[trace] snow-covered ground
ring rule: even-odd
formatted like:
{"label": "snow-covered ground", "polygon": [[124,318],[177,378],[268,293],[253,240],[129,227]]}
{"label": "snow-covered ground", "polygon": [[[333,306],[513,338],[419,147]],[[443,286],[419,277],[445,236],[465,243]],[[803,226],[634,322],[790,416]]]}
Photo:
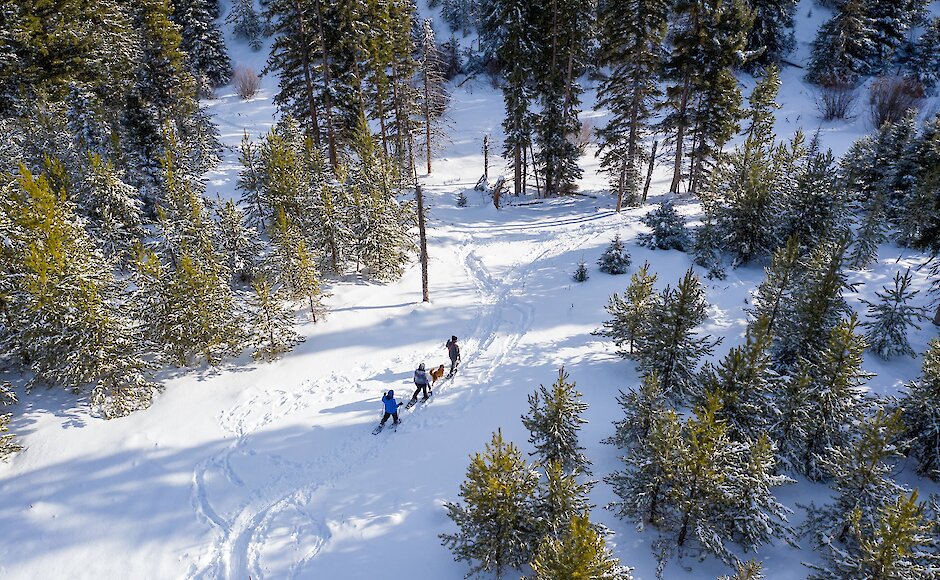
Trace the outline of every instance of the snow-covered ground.
{"label": "snow-covered ground", "polygon": [[[590,334],[603,323],[608,295],[625,290],[630,276],[608,276],[591,267],[591,278],[581,285],[570,278],[580,259],[592,265],[615,233],[632,242],[647,208],[616,214],[609,196],[520,201],[499,211],[472,187],[482,172],[481,138],[489,131],[500,149],[501,93],[473,80],[454,92],[452,143],[424,181],[428,197],[431,304],[421,304],[420,270],[415,263],[398,283],[380,286],[351,279],[330,281],[327,320],[300,327],[307,340],[278,362],[258,365],[245,356],[216,368],[167,371],[160,377],[167,388],[150,409],[111,422],[93,418],[71,393],[40,389],[23,399],[11,428],[29,449],[0,468],[0,578],[366,578],[459,579],[466,571],[436,537],[452,528],[441,503],[457,499],[470,454],[481,449],[495,429],[529,451],[520,417],[527,410],[526,398],[540,383],[550,384],[563,364],[590,405],[581,437],[598,479],[620,468],[616,448],[600,444],[621,412],[615,400],[618,391],[638,382],[632,363],[618,358],[611,344]],[[799,126],[810,133],[820,128],[824,143],[840,155],[855,138],[871,130],[863,113],[850,123],[822,124],[816,117],[812,91],[796,68],[786,68],[777,129],[782,138]],[[382,391],[393,387],[401,398],[411,397],[411,372],[420,361],[435,366],[446,361],[445,340],[453,333],[461,338],[463,362],[457,378],[438,387],[431,401],[405,412],[398,431],[369,434],[380,416]],[[710,317],[703,330],[724,339],[716,358],[742,340],[748,294],[763,277],[759,265],[730,271],[727,280],[707,283]],[[227,145],[237,145],[246,129],[255,138],[273,124],[275,79],[265,78],[260,96],[242,103],[227,86],[208,104]],[[591,518],[610,527],[613,550],[643,580],[654,578],[653,530],[641,531],[598,506]],[[864,283],[849,297],[857,309],[900,269],[922,263],[924,257],[886,244],[875,269],[850,274],[852,281]],[[919,374],[920,360],[865,358],[873,392],[890,394]],[[814,552],[777,544],[757,553],[771,579],[805,578],[800,561],[815,560]],[[686,253],[649,251],[630,243],[634,270],[646,260],[659,276],[658,288],[675,283],[691,263]],[[711,559],[669,563],[666,578],[714,578],[728,569]],[[238,165],[233,150],[207,178],[209,195],[232,196]],[[779,497],[802,517],[794,503],[826,499],[827,488],[803,482],[780,489]],[[606,189],[592,151],[581,160],[586,172],[581,191],[597,194]],[[253,53],[230,40],[234,62],[262,69],[265,52]],[[914,351],[923,352],[937,329],[929,325],[911,335]],[[816,27],[799,25],[797,59],[804,58]],[[615,499],[608,485],[599,482],[591,498],[600,507]],[[905,470],[898,477],[927,491],[937,491]],[[456,194],[467,190],[469,207],[456,208]],[[665,190],[666,174],[656,173],[654,193]],[[924,273],[915,271],[915,287],[925,289]],[[810,2],[802,2],[797,18],[807,19]],[[684,204],[680,211],[694,215],[695,205]],[[493,162],[491,177],[503,169]],[[816,23],[822,9],[812,6]]]}

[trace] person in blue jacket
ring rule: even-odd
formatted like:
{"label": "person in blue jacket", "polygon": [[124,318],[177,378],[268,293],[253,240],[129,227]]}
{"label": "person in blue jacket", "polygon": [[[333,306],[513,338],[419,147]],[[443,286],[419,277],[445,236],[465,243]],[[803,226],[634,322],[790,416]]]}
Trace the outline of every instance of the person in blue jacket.
{"label": "person in blue jacket", "polygon": [[398,403],[395,398],[393,390],[389,390],[382,398],[385,410],[385,412],[380,424],[383,427],[391,416],[395,425],[399,424],[398,409],[401,403]]}

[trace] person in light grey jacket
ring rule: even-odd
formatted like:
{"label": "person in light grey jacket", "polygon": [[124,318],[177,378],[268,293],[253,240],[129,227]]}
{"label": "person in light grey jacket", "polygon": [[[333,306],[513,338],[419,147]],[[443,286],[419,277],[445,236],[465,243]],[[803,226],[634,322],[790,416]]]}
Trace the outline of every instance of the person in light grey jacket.
{"label": "person in light grey jacket", "polygon": [[419,393],[423,393],[423,400],[427,400],[429,397],[429,388],[432,381],[430,376],[425,368],[425,364],[421,363],[418,368],[414,373],[414,382],[417,387],[412,397],[412,401],[416,401]]}

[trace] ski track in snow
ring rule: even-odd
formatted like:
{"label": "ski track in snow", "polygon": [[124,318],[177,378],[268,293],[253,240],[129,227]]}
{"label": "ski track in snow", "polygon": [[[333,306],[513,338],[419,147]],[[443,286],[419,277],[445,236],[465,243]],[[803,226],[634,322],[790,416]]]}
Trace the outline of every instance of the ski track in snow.
{"label": "ski track in snow", "polygon": [[[263,481],[250,486],[231,461],[240,454],[255,455],[252,438],[277,422],[321,405],[341,385],[345,391],[367,394],[373,389],[355,384],[348,376],[372,376],[384,369],[411,365],[400,357],[393,358],[314,381],[306,381],[298,389],[272,388],[258,391],[220,416],[220,426],[235,438],[227,448],[197,465],[192,476],[191,502],[196,518],[215,529],[216,539],[187,574],[187,578],[263,579],[269,570],[264,561],[269,548],[280,561],[286,557],[274,536],[286,535],[292,558],[288,577],[297,579],[331,537],[328,523],[316,515],[312,502],[318,489],[341,484],[343,479],[378,455],[382,449],[365,426],[360,436],[346,438],[312,461],[296,462],[272,453],[265,458],[275,467]],[[535,307],[523,298],[525,283],[530,274],[542,263],[606,234],[612,212],[602,212],[580,221],[582,228],[571,228],[571,222],[552,220],[551,215],[534,222],[519,222],[508,226],[542,233],[547,228],[560,230],[558,237],[532,236],[539,240],[524,260],[514,262],[503,271],[493,272],[481,259],[481,247],[489,243],[474,241],[471,231],[461,232],[455,259],[477,291],[480,311],[464,343],[460,370],[454,378],[438,386],[432,399],[405,412],[408,419],[399,430],[406,432],[443,425],[488,391],[496,372],[531,328],[535,318]],[[226,511],[215,506],[207,480],[217,480],[219,476],[233,488],[217,502],[236,496],[243,499],[237,507]],[[461,405],[441,406],[433,403],[454,389],[466,395]]]}

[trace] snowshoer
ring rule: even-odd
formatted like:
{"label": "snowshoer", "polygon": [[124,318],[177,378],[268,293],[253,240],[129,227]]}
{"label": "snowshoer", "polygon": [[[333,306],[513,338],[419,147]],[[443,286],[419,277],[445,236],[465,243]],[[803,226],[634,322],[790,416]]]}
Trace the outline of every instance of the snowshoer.
{"label": "snowshoer", "polygon": [[392,417],[395,425],[399,424],[398,409],[400,405],[395,398],[393,390],[389,390],[382,398],[385,410],[384,415],[380,423],[380,427],[383,427],[389,418]]}
{"label": "snowshoer", "polygon": [[451,363],[450,371],[448,376],[453,376],[456,372],[460,359],[460,352],[456,336],[452,336],[450,340],[446,344],[446,345]]}
{"label": "snowshoer", "polygon": [[421,363],[414,374],[414,382],[417,387],[412,398],[412,402],[416,401],[419,393],[423,393],[423,400],[427,400],[429,397],[429,388],[431,381],[430,375],[428,373],[425,368],[425,363]]}

